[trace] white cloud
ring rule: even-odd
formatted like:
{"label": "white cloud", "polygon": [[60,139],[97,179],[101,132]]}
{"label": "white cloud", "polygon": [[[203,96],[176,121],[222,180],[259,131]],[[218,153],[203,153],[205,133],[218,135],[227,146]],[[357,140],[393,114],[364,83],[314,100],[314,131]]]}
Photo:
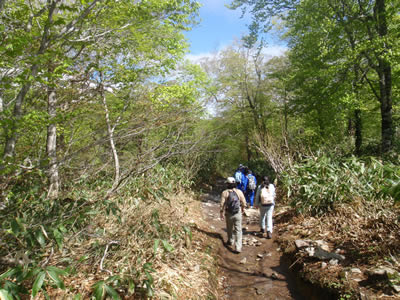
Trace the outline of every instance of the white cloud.
{"label": "white cloud", "polygon": [[206,58],[210,58],[214,56],[215,56],[215,52],[207,52],[209,53],[192,54],[188,54],[184,57],[187,59],[191,61],[192,62],[197,62],[202,59]]}
{"label": "white cloud", "polygon": [[262,52],[264,55],[269,56],[280,56],[284,54],[288,49],[288,48],[284,46],[274,45],[270,45],[272,46],[265,47]]}
{"label": "white cloud", "polygon": [[[288,49],[287,47],[278,45],[270,45],[272,46],[265,47],[262,52],[266,57],[271,56],[269,57],[279,56],[283,55]],[[198,54],[188,54],[184,57],[192,62],[198,62],[202,59],[207,58],[211,58],[215,56],[218,52],[223,50],[228,46],[223,46],[218,49],[218,51],[207,52]]]}

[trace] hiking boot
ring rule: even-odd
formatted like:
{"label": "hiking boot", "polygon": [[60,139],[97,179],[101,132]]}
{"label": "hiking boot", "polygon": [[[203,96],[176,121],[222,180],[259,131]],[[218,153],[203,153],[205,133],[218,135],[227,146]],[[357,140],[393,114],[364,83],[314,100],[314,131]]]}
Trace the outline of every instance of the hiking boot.
{"label": "hiking boot", "polygon": [[271,239],[272,238],[272,234],[269,230],[267,233],[267,239]]}
{"label": "hiking boot", "polygon": [[260,231],[261,233],[265,233],[265,229],[261,228]]}

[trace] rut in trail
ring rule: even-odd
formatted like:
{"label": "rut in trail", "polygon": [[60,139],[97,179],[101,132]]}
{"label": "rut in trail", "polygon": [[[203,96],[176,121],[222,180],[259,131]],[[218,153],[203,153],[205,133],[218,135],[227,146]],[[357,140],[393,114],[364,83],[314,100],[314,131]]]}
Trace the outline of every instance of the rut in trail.
{"label": "rut in trail", "polygon": [[274,242],[274,238],[270,239],[263,238],[259,232],[258,217],[258,210],[250,208],[246,210],[243,219],[243,246],[241,254],[235,254],[224,245],[227,238],[225,221],[220,220],[219,215],[219,207],[220,195],[224,187],[223,185],[219,185],[209,194],[204,194],[202,199],[203,215],[205,220],[208,224],[208,229],[206,233],[210,236],[219,240],[217,252],[218,253],[219,275],[224,287],[222,295],[219,295],[219,299],[304,299],[296,289],[296,284],[293,275],[290,271],[287,263],[278,248],[279,246]]}

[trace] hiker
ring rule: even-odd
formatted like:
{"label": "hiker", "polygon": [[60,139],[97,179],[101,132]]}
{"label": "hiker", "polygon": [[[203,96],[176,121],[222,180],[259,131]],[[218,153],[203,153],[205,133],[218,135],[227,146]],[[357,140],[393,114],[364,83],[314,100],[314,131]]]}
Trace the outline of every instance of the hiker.
{"label": "hiker", "polygon": [[255,201],[255,206],[260,208],[260,230],[264,236],[265,232],[265,224],[266,226],[267,234],[267,238],[270,239],[272,238],[273,226],[273,222],[272,217],[274,209],[275,203],[275,198],[276,194],[275,191],[275,187],[269,180],[268,176],[264,176],[261,183],[258,187],[256,192]]}
{"label": "hiker", "polygon": [[248,182],[247,176],[248,168],[244,166],[242,166],[240,170],[241,172],[241,181],[238,185],[237,183],[237,188],[241,190],[244,195],[246,194],[246,193]]}
{"label": "hiker", "polygon": [[244,210],[246,203],[244,195],[241,190],[236,188],[236,182],[234,177],[228,177],[226,181],[227,189],[223,191],[221,195],[220,212],[220,216],[222,220],[224,219],[226,220],[227,234],[228,235],[227,244],[229,246],[235,246],[235,253],[240,253],[242,248],[242,214]]}
{"label": "hiker", "polygon": [[254,203],[255,189],[256,191],[257,183],[256,178],[251,170],[249,170],[247,176],[248,181],[246,193],[245,195],[246,197],[247,206],[248,205],[252,208]]}
{"label": "hiker", "polygon": [[234,177],[237,184],[237,187],[239,188],[241,187],[239,187],[242,181],[242,175],[243,177],[242,173],[243,165],[241,164],[239,164],[239,167],[235,170]]}

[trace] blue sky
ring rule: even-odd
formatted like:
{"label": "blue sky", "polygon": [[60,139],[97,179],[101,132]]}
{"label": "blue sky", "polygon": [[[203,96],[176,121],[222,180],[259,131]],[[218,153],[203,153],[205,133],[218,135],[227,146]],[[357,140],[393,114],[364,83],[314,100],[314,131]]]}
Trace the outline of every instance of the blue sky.
{"label": "blue sky", "polygon": [[[237,41],[240,37],[248,32],[246,25],[251,22],[250,16],[245,16],[241,18],[241,10],[230,10],[223,5],[230,3],[230,0],[198,0],[202,5],[200,12],[200,24],[196,26],[193,30],[185,34],[191,45],[190,50],[189,59],[195,59],[210,55],[233,43],[236,38]],[[270,41],[266,51],[268,54],[275,55],[279,55],[284,51],[285,47],[274,38],[271,37],[266,40]]]}

